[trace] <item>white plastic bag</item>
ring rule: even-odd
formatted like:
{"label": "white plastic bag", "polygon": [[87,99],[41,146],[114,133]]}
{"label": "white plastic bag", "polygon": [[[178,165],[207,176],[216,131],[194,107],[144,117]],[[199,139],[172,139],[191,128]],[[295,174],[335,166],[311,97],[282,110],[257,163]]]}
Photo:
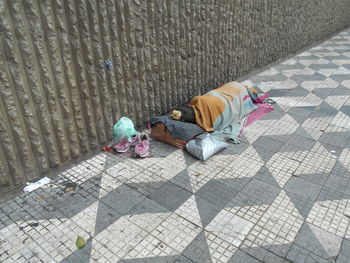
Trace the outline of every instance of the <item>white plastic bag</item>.
{"label": "white plastic bag", "polygon": [[51,180],[47,177],[45,177],[33,183],[27,183],[27,186],[22,190],[25,192],[30,192],[50,182]]}
{"label": "white plastic bag", "polygon": [[186,150],[192,155],[198,158],[199,159],[204,161],[211,157],[211,156],[224,149],[228,146],[228,144],[219,140],[214,138],[211,134],[207,133],[203,133],[195,138],[195,139],[189,141],[186,145]]}

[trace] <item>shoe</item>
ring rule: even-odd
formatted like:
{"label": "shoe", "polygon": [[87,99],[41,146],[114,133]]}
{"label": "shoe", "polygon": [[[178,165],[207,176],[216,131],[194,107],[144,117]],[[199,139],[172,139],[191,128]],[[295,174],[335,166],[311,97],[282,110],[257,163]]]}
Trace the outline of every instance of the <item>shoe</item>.
{"label": "shoe", "polygon": [[148,135],[144,134],[140,135],[139,134],[138,140],[135,147],[135,154],[143,158],[148,156],[150,152],[149,153],[150,147],[150,143]]}
{"label": "shoe", "polygon": [[120,141],[120,142],[113,146],[113,149],[117,152],[122,153],[127,152],[130,148],[131,147],[137,143],[138,139],[138,137],[137,136],[133,136],[132,138],[131,136],[131,141],[128,141],[127,138],[124,139]]}
{"label": "shoe", "polygon": [[264,101],[265,102],[270,104],[274,104],[277,102],[272,99],[270,98],[265,98]]}

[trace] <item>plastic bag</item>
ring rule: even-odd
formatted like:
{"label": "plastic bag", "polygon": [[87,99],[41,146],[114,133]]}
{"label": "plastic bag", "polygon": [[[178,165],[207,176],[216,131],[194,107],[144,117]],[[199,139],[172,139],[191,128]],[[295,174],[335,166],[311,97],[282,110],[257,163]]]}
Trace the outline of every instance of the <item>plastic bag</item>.
{"label": "plastic bag", "polygon": [[133,122],[129,118],[125,117],[122,117],[114,126],[114,135],[116,140],[118,141],[123,139],[126,138],[129,140],[127,141],[131,141],[131,137],[137,134],[138,132],[135,130]]}
{"label": "plastic bag", "polygon": [[204,161],[211,157],[211,156],[224,149],[228,146],[228,144],[219,140],[214,138],[211,134],[207,133],[203,133],[195,138],[195,139],[189,141],[186,145],[186,150],[192,155],[198,158],[199,159]]}
{"label": "plastic bag", "polygon": [[27,186],[22,190],[25,192],[30,192],[50,182],[52,180],[47,177],[45,177],[33,183],[27,183]]}

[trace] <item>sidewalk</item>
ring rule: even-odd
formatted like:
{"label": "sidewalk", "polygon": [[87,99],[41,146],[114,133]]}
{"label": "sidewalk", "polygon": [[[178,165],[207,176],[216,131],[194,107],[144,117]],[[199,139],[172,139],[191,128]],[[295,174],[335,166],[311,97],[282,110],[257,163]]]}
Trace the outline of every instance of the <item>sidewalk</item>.
{"label": "sidewalk", "polygon": [[[324,263],[329,262],[346,263],[350,260],[350,28],[319,45],[246,80],[271,95],[276,102],[274,112],[247,128],[241,144],[232,146],[204,163],[193,158],[183,151],[156,141],[152,141],[152,158],[134,159],[127,154],[121,155],[101,153],[62,173],[47,185],[33,192],[21,195],[0,205],[0,262],[93,262],[156,263],[171,262],[186,263],[227,262],[234,263],[277,262]],[[75,242],[78,234],[86,239],[87,243],[83,249],[77,249]]]}

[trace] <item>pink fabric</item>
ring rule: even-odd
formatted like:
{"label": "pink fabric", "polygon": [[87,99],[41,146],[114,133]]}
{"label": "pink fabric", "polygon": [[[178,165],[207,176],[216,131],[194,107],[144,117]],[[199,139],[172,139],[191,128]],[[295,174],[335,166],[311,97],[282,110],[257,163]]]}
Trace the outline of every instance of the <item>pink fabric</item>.
{"label": "pink fabric", "polygon": [[[255,103],[253,104],[259,107],[254,111],[250,113],[247,117],[243,126],[243,127],[247,127],[254,123],[256,121],[260,119],[272,111],[273,111],[273,108],[271,104],[264,102],[264,100],[271,96],[267,93],[264,94],[256,99],[251,98],[253,99],[251,100]],[[244,133],[244,129],[243,128],[240,132],[239,137]]]}
{"label": "pink fabric", "polygon": [[263,103],[263,101],[267,98],[271,96],[267,93],[264,93],[263,95],[256,98],[257,99],[252,99],[253,102],[257,104]]}
{"label": "pink fabric", "polygon": [[[273,107],[268,103],[263,103],[258,105],[260,106],[254,111],[249,114],[244,125],[244,127],[250,126],[252,124],[256,121],[260,119],[269,113],[273,110]],[[268,96],[266,97],[269,97],[269,95],[267,94]],[[261,98],[260,96],[259,98]]]}
{"label": "pink fabric", "polygon": [[244,101],[251,98],[250,95],[247,95],[243,97],[243,101]]}

